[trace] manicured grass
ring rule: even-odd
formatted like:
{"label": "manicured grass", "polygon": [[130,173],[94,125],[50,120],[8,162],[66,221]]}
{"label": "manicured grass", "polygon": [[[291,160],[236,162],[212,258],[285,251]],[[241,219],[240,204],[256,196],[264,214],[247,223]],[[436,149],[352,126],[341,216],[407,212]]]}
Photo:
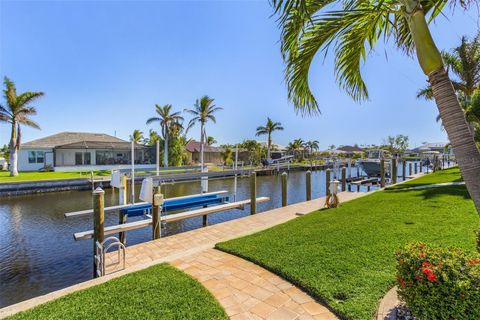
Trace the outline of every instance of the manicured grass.
{"label": "manicured grass", "polygon": [[217,248],[237,255],[259,264],[298,285],[329,306],[339,315],[347,319],[372,319],[379,301],[395,282],[395,250],[409,242],[416,240],[448,246],[455,246],[474,251],[475,245],[473,231],[479,227],[480,220],[464,186],[450,186],[431,189],[404,191],[381,191],[343,204],[338,208],[318,211],[264,231],[248,236],[218,244]]}
{"label": "manicured grass", "polygon": [[[90,179],[90,172],[19,172],[19,175],[15,177],[10,177],[10,173],[6,171],[0,171],[0,183],[17,182],[52,180],[63,179],[86,178]],[[98,177],[103,176],[108,176],[112,173],[108,170],[103,170],[99,171],[94,171],[94,176]]]}
{"label": "manicured grass", "polygon": [[88,289],[74,293],[13,316],[10,320],[31,319],[126,319],[227,319],[225,312],[219,304],[203,286],[186,274],[166,264],[160,264],[141,271],[126,275]]}
{"label": "manicured grass", "polygon": [[463,181],[460,171],[458,167],[454,167],[442,170],[433,173],[427,174],[418,178],[387,188],[388,190],[409,188],[410,187],[414,187],[424,185],[440,183],[456,182]]}

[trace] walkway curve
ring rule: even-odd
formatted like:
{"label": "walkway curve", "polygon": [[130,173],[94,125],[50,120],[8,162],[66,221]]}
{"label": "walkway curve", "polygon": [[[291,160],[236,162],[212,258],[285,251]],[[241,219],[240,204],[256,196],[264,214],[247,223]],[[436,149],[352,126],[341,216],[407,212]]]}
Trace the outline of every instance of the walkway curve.
{"label": "walkway curve", "polygon": [[274,274],[253,263],[233,255],[214,249],[207,250],[172,261],[172,265],[192,276],[204,285],[218,300],[232,320],[249,319],[270,319],[274,320],[315,319],[329,320],[338,318],[324,306],[318,303],[306,293]]}

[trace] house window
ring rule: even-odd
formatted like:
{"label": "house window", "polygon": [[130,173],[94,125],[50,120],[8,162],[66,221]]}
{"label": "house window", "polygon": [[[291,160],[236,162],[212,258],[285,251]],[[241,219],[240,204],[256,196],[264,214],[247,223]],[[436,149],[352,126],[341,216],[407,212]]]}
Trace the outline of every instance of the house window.
{"label": "house window", "polygon": [[84,164],[86,165],[90,165],[91,163],[91,156],[90,152],[85,152],[84,155]]}
{"label": "house window", "polygon": [[82,165],[83,163],[83,153],[81,152],[75,152],[75,165]]}
{"label": "house window", "polygon": [[75,165],[90,165],[91,163],[91,156],[90,152],[75,152]]}
{"label": "house window", "polygon": [[29,151],[28,154],[28,162],[31,163],[36,163],[36,151]]}
{"label": "house window", "polygon": [[44,163],[44,158],[45,152],[43,151],[37,151],[36,154],[36,163]]}
{"label": "house window", "polygon": [[44,158],[45,152],[43,151],[29,151],[28,154],[28,163],[44,163]]}

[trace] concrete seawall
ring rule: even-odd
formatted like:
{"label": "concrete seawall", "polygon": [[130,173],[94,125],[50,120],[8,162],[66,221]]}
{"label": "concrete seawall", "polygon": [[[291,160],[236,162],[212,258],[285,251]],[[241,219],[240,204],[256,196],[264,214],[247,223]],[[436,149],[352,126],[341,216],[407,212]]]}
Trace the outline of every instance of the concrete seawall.
{"label": "concrete seawall", "polygon": [[[92,183],[90,179],[80,178],[76,179],[48,180],[42,181],[22,182],[0,183],[0,197],[12,196],[29,194],[61,191],[74,190],[88,190],[92,188]],[[101,184],[104,188],[110,185],[109,178],[104,180],[94,180],[95,187]]]}

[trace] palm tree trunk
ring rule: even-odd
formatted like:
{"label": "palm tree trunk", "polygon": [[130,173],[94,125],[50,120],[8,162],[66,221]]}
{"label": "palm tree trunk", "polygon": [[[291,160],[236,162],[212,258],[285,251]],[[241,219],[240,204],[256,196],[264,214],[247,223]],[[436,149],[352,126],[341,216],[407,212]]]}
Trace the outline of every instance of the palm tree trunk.
{"label": "palm tree trunk", "polygon": [[168,134],[165,134],[164,143],[164,167],[167,168],[168,166],[168,152],[169,154],[168,147]]}
{"label": "palm tree trunk", "polygon": [[270,160],[271,156],[271,134],[270,131],[268,135],[267,150],[267,160]]}
{"label": "palm tree trunk", "polygon": [[200,155],[201,169],[202,173],[204,170],[204,124],[202,121],[201,125],[201,129],[200,146]]}
{"label": "palm tree trunk", "polygon": [[452,84],[445,69],[443,68],[435,71],[428,76],[432,87],[434,97],[442,119],[443,124],[446,130],[468,190],[474,202],[478,212],[480,212],[480,154],[470,131],[470,128],[465,118],[464,113],[459,103]]}
{"label": "palm tree trunk", "polygon": [[12,124],[11,132],[10,149],[10,176],[18,176],[18,158],[17,137],[17,125],[15,121],[13,121]]}
{"label": "palm tree trunk", "polygon": [[480,213],[480,153],[475,143],[468,124],[452,84],[444,67],[440,53],[434,42],[427,24],[423,10],[418,0],[405,0],[407,12],[412,12],[408,17],[409,21],[409,27],[415,44],[418,61],[423,71],[428,77],[432,87],[433,95],[439,110],[440,116],[455,154],[458,163],[468,190],[478,212]]}

